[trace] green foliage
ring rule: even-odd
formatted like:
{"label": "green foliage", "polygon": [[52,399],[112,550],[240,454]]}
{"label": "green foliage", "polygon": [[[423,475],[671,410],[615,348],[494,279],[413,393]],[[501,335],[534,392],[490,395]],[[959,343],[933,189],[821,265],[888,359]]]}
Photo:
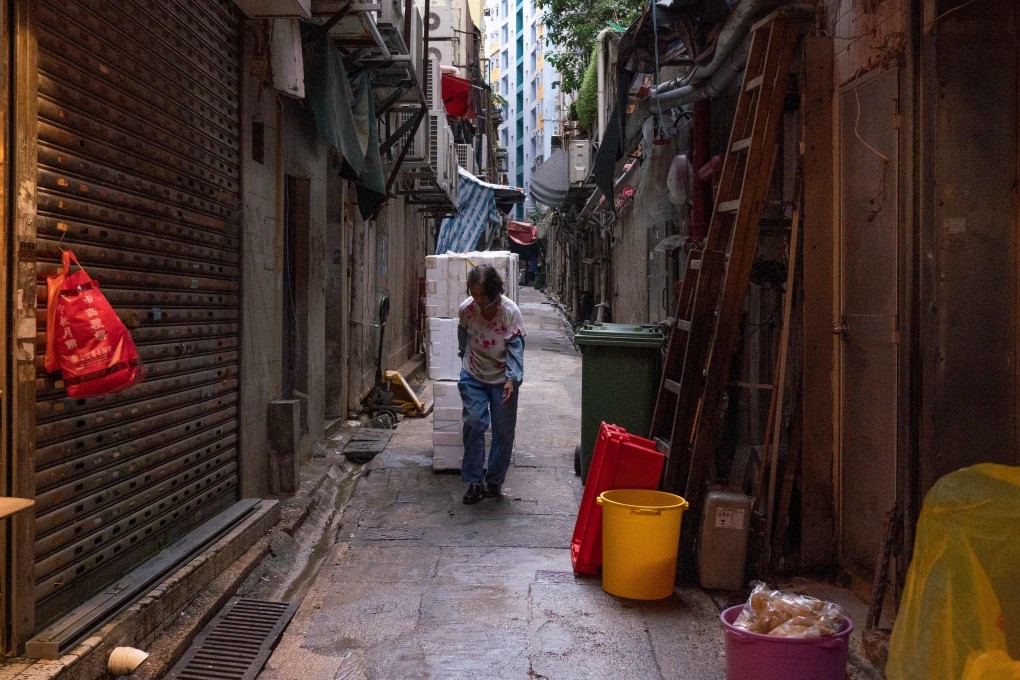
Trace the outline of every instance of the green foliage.
{"label": "green foliage", "polygon": [[591,57],[598,33],[612,23],[619,25],[628,25],[634,20],[645,3],[644,0],[536,0],[537,6],[544,11],[543,22],[547,26],[549,39],[558,50],[547,59],[561,73],[561,88],[567,92],[579,91]]}
{"label": "green foliage", "polygon": [[540,204],[535,203],[532,208],[528,216],[528,218],[532,224],[541,224],[549,217],[550,209]]}
{"label": "green foliage", "polygon": [[576,99],[576,109],[580,126],[585,131],[590,133],[597,115],[598,97],[598,81],[596,51],[593,50]]}

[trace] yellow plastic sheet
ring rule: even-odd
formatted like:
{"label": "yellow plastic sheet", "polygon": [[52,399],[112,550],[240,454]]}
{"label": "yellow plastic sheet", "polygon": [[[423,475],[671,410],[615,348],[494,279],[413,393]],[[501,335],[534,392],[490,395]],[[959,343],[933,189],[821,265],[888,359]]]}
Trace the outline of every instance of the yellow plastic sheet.
{"label": "yellow plastic sheet", "polygon": [[974,653],[967,661],[962,680],[1020,680],[1020,662],[1012,660],[1005,652],[999,651]]}
{"label": "yellow plastic sheet", "polygon": [[1005,680],[1020,676],[1001,664],[1020,657],[1020,468],[991,464],[980,464],[953,472],[940,479],[927,494],[919,520],[913,555],[890,644],[886,672],[888,680]]}

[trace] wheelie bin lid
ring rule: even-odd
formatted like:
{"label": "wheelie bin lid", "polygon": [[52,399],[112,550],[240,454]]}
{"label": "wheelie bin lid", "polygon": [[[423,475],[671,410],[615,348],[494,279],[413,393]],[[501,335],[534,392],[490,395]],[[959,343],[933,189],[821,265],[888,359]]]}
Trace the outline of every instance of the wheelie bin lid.
{"label": "wheelie bin lid", "polygon": [[620,324],[595,322],[586,324],[575,333],[575,342],[580,346],[616,346],[639,347],[659,347],[663,343],[664,337],[662,330],[657,324]]}

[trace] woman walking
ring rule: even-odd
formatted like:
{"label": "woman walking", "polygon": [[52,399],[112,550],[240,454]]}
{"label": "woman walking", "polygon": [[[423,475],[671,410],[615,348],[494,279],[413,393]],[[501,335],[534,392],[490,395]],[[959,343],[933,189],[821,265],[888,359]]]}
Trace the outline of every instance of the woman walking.
{"label": "woman walking", "polygon": [[[470,296],[461,303],[459,310],[458,345],[463,362],[458,385],[463,404],[463,433],[464,455],[461,468],[462,480],[469,485],[463,499],[464,504],[475,504],[485,497],[498,497],[510,463],[515,434],[519,390],[523,377],[524,338],[526,334],[521,313],[517,304],[504,295],[504,284],[497,271],[491,265],[480,265],[468,273],[467,288]],[[486,460],[484,434],[492,424],[492,443]]]}

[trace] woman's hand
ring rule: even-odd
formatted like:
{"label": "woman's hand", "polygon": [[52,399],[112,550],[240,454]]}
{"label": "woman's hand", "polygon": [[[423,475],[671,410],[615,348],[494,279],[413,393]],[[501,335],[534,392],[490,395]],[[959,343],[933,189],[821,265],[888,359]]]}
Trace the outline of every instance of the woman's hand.
{"label": "woman's hand", "polygon": [[514,383],[509,380],[505,382],[503,389],[503,394],[502,403],[509,401],[513,394],[514,390]]}

